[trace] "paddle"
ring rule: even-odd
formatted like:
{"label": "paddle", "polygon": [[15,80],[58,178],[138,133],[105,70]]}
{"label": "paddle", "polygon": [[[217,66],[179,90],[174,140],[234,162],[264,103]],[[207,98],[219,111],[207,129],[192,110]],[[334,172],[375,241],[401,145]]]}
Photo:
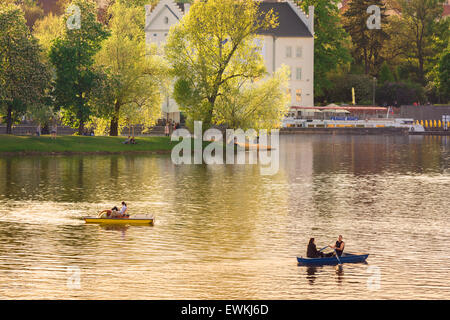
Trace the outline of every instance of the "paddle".
{"label": "paddle", "polygon": [[335,254],[337,259],[339,263],[339,265],[343,265],[342,264],[338,255],[337,254],[336,249],[334,249]]}
{"label": "paddle", "polygon": [[319,250],[319,252],[320,252],[329,247],[330,246],[325,246],[325,247]]}

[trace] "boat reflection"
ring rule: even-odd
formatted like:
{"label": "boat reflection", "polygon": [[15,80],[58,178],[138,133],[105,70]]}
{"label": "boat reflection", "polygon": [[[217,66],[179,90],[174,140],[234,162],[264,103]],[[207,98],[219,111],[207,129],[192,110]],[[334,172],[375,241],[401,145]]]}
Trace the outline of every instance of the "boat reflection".
{"label": "boat reflection", "polygon": [[124,232],[128,230],[129,229],[129,225],[125,225],[107,224],[99,224],[100,227],[105,230],[110,231],[120,231]]}
{"label": "boat reflection", "polygon": [[306,279],[308,280],[310,285],[313,285],[317,277],[316,275],[317,269],[317,267],[315,266],[310,266],[306,268],[306,272],[307,274]]}
{"label": "boat reflection", "polygon": [[338,265],[335,267],[335,271],[337,276],[337,281],[339,284],[342,283],[344,276],[343,278],[344,274],[344,270],[342,265]]}

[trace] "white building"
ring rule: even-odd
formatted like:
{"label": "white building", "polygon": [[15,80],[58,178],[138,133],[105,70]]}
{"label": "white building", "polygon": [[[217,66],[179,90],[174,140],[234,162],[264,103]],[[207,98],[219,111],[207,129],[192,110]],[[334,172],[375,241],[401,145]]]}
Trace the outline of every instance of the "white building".
{"label": "white building", "polygon": [[[292,0],[267,0],[261,1],[260,10],[266,12],[272,9],[278,16],[279,26],[271,30],[263,31],[259,33],[263,38],[263,48],[262,53],[265,59],[267,71],[272,73],[284,64],[289,66],[291,70],[291,76],[289,93],[291,97],[291,106],[303,106],[307,107],[314,106],[314,6],[309,7],[309,14],[304,13]],[[190,4],[178,3],[172,0],[160,0],[156,6],[146,5],[146,23],[145,28],[147,44],[155,43],[159,46],[164,43],[171,26],[179,22],[189,10]],[[179,123],[180,118],[178,106],[173,99],[167,97],[163,103],[162,109],[164,118],[170,118]]]}

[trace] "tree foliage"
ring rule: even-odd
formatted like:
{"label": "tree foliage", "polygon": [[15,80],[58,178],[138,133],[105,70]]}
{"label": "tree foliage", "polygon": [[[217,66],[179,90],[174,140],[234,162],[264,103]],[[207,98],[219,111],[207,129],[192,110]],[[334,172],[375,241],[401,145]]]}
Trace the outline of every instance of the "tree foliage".
{"label": "tree foliage", "polygon": [[[102,24],[97,21],[96,14],[96,3],[90,0],[74,0],[72,3],[80,8],[81,14],[81,24],[79,29],[73,29],[65,28],[63,35],[55,40],[50,50],[50,59],[56,70],[56,78],[53,93],[58,107],[62,108],[63,114],[63,119],[65,123],[74,127],[78,127],[78,133],[82,134],[84,130],[84,125],[89,119],[93,111],[90,104],[91,93],[95,83],[100,80],[100,75],[94,71],[94,56],[101,48],[100,43],[109,35]],[[70,15],[66,13],[63,19],[65,25]]]}
{"label": "tree foliage", "polygon": [[[348,8],[343,15],[344,19],[343,20],[345,30],[350,34],[353,46],[352,49],[352,54],[356,63],[360,63],[364,65],[364,70],[365,74],[376,75],[383,61],[381,54],[384,42],[388,39],[388,35],[386,32],[387,17],[385,12],[386,8],[382,0],[351,0],[349,4]],[[367,13],[367,8],[372,5],[375,5],[380,8],[380,15],[381,21],[380,29],[368,29],[367,22],[371,14]]]}
{"label": "tree foliage", "polygon": [[[212,0],[205,2],[195,2],[188,13],[179,24],[172,27],[167,40],[166,49],[166,57],[173,67],[173,72],[177,79],[174,88],[174,97],[181,108],[187,115],[188,124],[196,120],[202,121],[204,130],[217,123],[232,127],[236,121],[225,117],[228,113],[222,110],[232,99],[231,95],[243,94],[243,97],[236,98],[235,102],[240,105],[250,93],[251,83],[261,81],[267,75],[256,32],[261,29],[271,29],[277,25],[277,18],[273,12],[263,13],[259,10],[259,4],[251,0],[236,1],[232,0]],[[275,108],[279,108],[283,103],[276,103]],[[261,91],[265,86],[260,87],[255,84]],[[264,104],[267,108],[271,106]]]}
{"label": "tree foliage", "polygon": [[117,136],[119,132],[119,124],[143,124],[150,127],[160,115],[160,82],[166,77],[168,68],[162,59],[155,54],[155,50],[150,51],[146,48],[144,31],[142,27],[144,16],[140,7],[128,7],[118,1],[110,8],[109,13],[112,17],[109,23],[111,36],[102,42],[102,48],[95,57],[97,68],[104,70],[107,74],[109,86],[109,94],[101,92],[100,97],[106,98],[99,104],[104,106],[101,115],[105,118],[110,119],[110,135]]}
{"label": "tree foliage", "polygon": [[[443,9],[442,0],[397,0],[401,9],[401,15],[392,17],[391,40],[388,47],[399,52],[402,56],[411,66],[415,74],[415,79],[411,79],[423,85],[426,85],[426,74],[437,61],[436,55],[441,53],[447,45],[449,40],[449,23],[448,19],[441,19]],[[427,67],[427,63],[434,59],[435,61]]]}
{"label": "tree foliage", "polygon": [[336,71],[340,66],[345,65],[351,62],[351,57],[346,40],[348,36],[342,25],[338,6],[339,0],[300,0],[296,2],[306,13],[309,6],[314,5],[314,92],[316,97],[321,97],[326,89],[331,87],[332,83],[329,79],[328,75],[332,72]]}
{"label": "tree foliage", "polygon": [[28,27],[22,10],[17,6],[0,4],[0,113],[6,115],[7,129],[7,133],[12,133],[12,125],[13,121],[17,120],[29,110],[34,107],[38,107],[42,104],[46,94],[50,78],[49,72],[44,63],[40,60],[41,56],[41,50],[36,40],[31,34]]}

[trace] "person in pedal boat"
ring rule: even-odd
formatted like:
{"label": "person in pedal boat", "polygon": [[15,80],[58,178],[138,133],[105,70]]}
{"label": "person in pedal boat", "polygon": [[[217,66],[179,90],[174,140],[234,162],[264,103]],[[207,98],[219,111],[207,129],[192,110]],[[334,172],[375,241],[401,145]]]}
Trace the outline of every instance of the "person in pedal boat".
{"label": "person in pedal boat", "polygon": [[323,257],[324,255],[322,252],[318,251],[314,242],[315,239],[311,237],[307,248],[307,257],[310,258],[314,258]]}
{"label": "person in pedal boat", "polygon": [[108,218],[117,217],[119,214],[119,210],[116,206],[109,210],[110,209],[104,210],[98,213],[98,217],[101,218]]}
{"label": "person in pedal boat", "polygon": [[[342,235],[339,235],[338,239],[335,244],[336,245],[331,246],[330,244],[330,248],[335,249],[336,252],[338,256],[341,256],[344,250],[345,244],[343,240],[343,239]],[[334,255],[334,252],[333,253]]]}
{"label": "person in pedal boat", "polygon": [[126,218],[130,217],[129,216],[127,213],[127,206],[125,202],[122,202],[122,207],[119,213],[120,213],[121,217]]}

